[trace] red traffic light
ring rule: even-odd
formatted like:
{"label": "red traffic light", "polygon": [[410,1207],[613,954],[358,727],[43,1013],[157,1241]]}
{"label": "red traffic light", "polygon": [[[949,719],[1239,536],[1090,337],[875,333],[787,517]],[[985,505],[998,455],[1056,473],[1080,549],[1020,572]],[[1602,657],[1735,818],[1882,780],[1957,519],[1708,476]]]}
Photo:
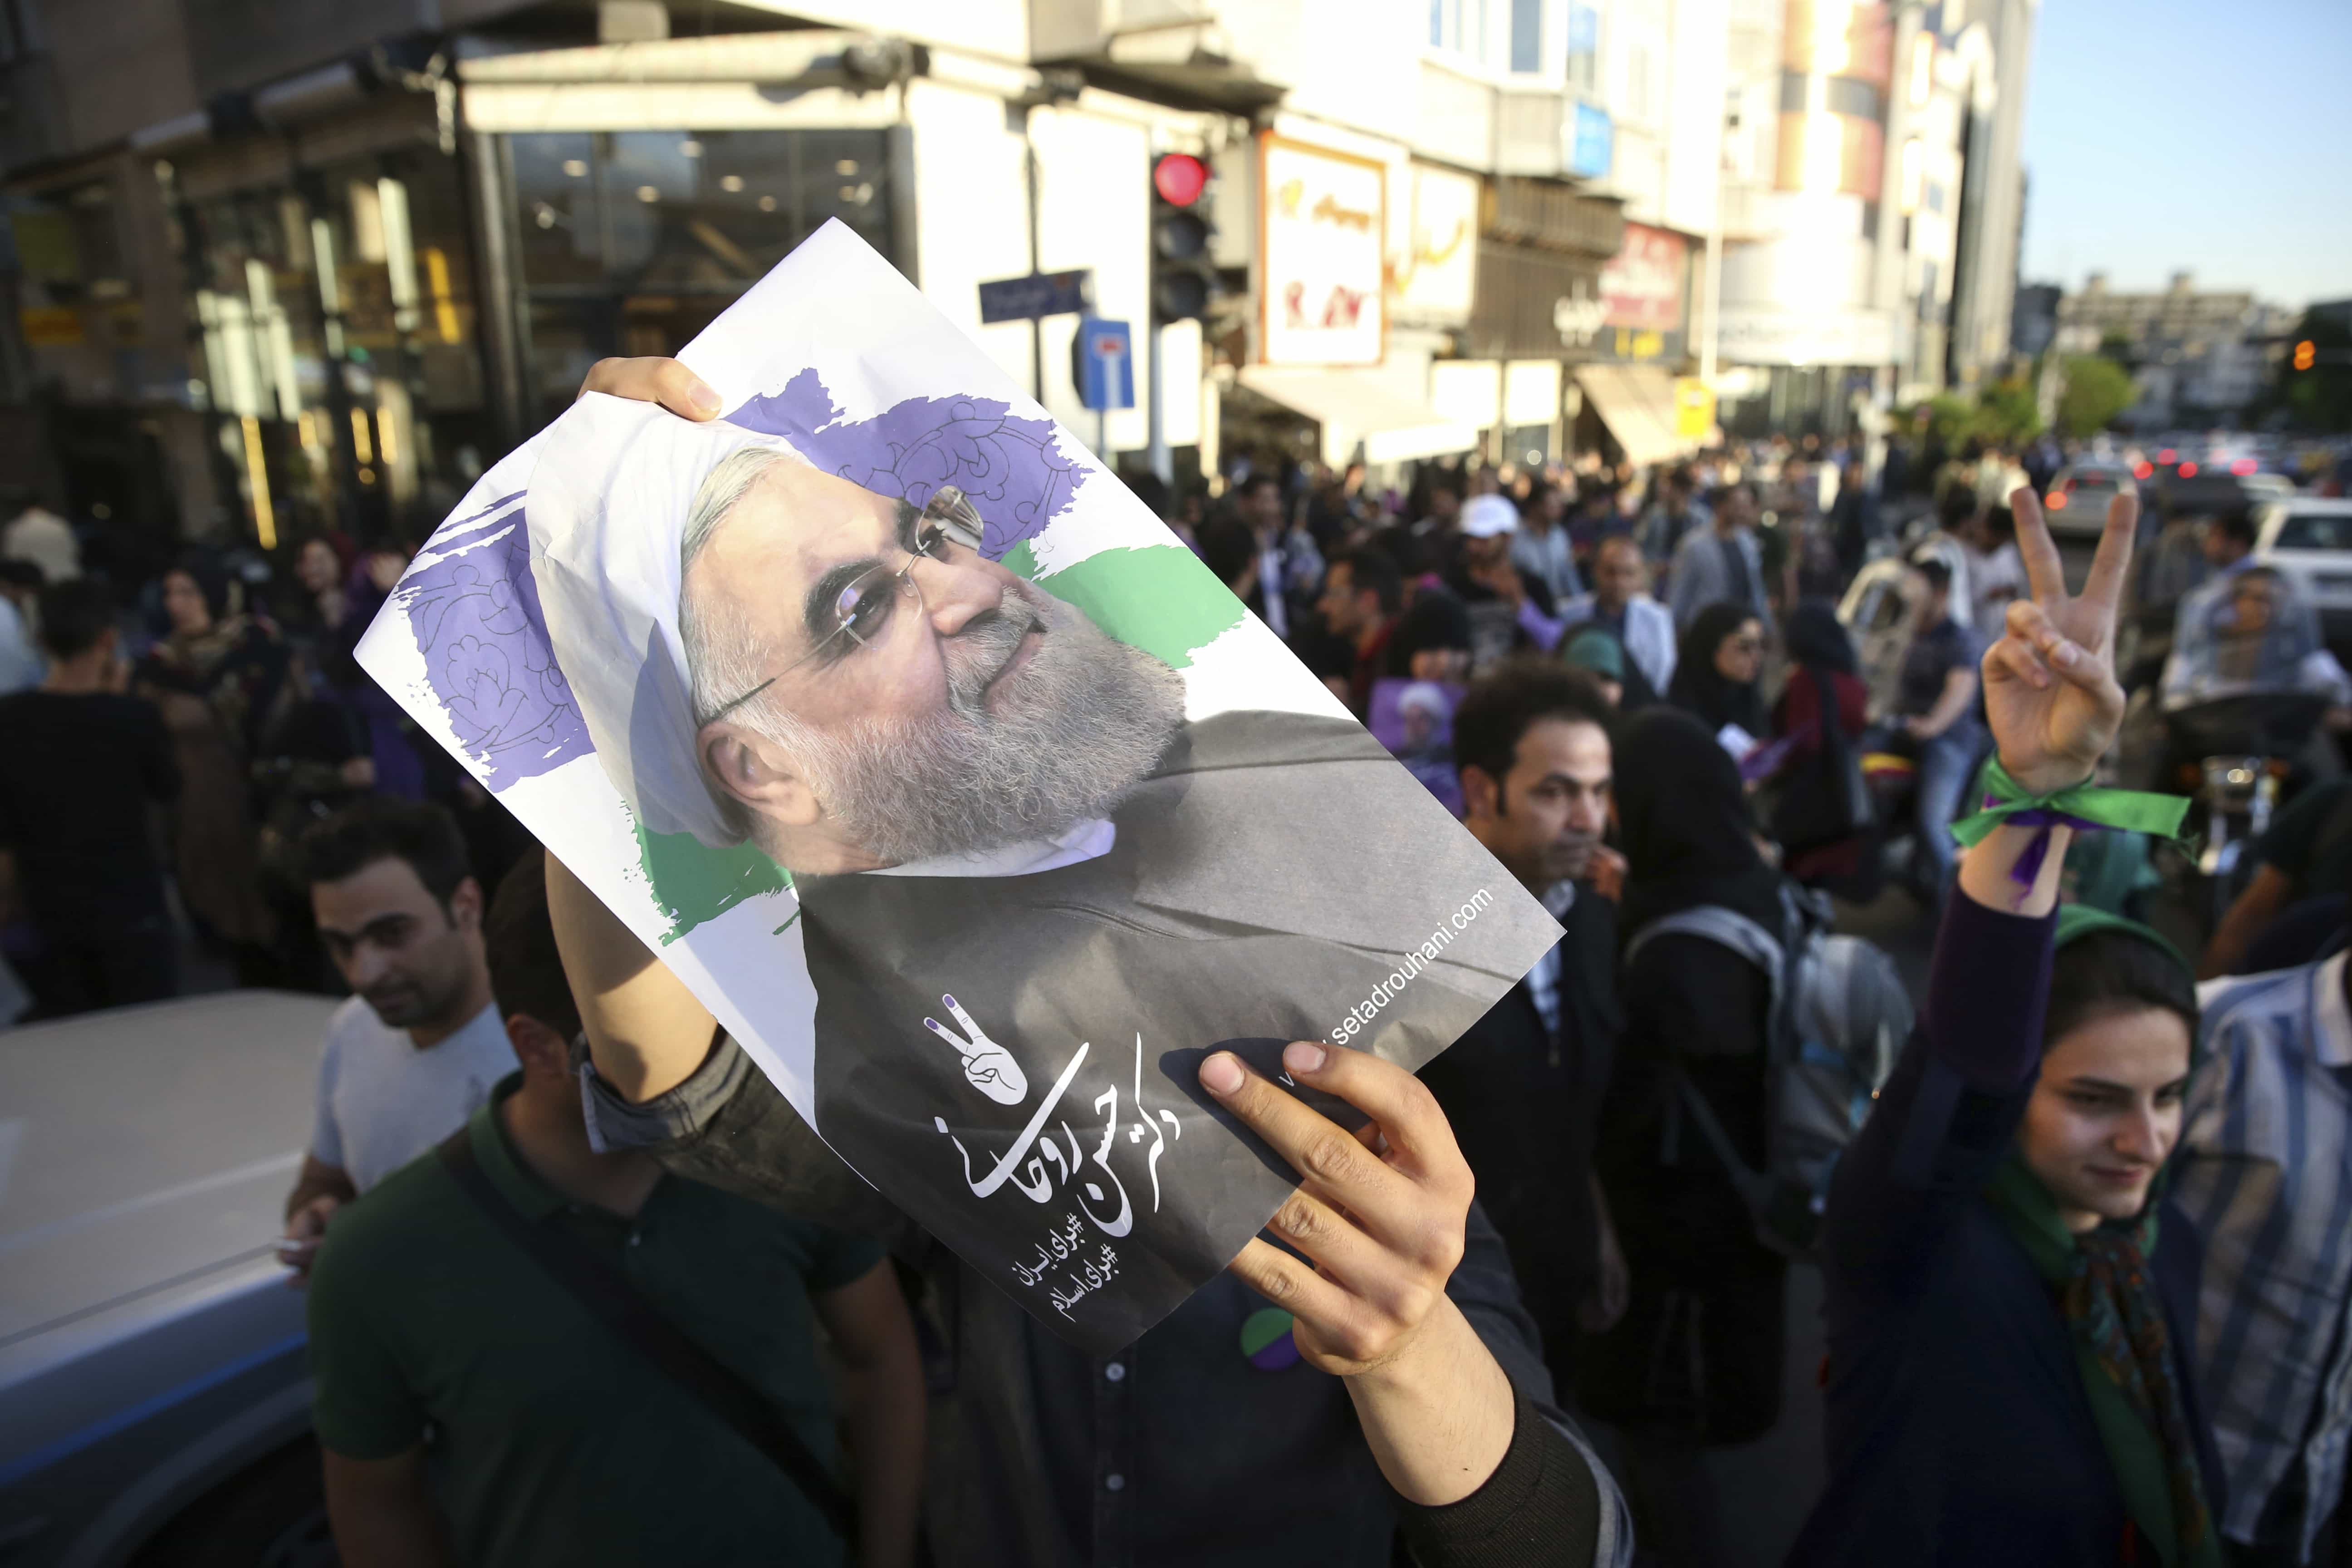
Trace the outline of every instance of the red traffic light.
{"label": "red traffic light", "polygon": [[1179,207],[1190,206],[1202,196],[1210,177],[1209,168],[1202,159],[1186,153],[1169,153],[1158,158],[1153,165],[1152,179],[1154,190],[1163,201]]}

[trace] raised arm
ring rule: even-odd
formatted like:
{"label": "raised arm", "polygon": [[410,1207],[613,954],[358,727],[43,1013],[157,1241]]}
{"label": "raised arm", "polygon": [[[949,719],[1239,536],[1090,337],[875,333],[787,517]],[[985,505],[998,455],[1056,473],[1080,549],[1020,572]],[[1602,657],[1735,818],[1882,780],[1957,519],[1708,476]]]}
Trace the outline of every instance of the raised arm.
{"label": "raised arm", "polygon": [[[1947,1222],[1981,1186],[2003,1154],[2040,1060],[2060,875],[2073,829],[2001,826],[1967,851],[1939,937],[1923,1025],[1840,1169],[1825,1221],[1825,1247],[1845,1284],[1901,1291]],[[1982,660],[1988,715],[2005,771],[2037,796],[2086,781],[2119,727],[2125,700],[2112,666],[2116,603],[2129,561],[2136,504],[2120,497],[2113,506],[2083,595],[2067,595],[2057,552],[2032,495],[2022,489],[2011,498],[2034,596],[2010,605],[2007,632]],[[2049,840],[2038,871],[2025,883],[2016,875],[2046,831]]]}
{"label": "raised arm", "polygon": [[545,860],[549,907],[559,952],[581,1016],[597,1074],[615,1092],[633,1103],[642,1103],[679,1085],[701,1064],[714,1041],[716,1020],[685,984],[551,853]]}

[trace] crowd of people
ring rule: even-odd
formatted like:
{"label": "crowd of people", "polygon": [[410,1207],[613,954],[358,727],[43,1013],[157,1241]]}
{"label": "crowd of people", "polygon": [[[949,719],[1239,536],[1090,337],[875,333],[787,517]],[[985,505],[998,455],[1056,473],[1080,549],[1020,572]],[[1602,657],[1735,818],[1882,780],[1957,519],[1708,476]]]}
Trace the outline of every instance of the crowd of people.
{"label": "crowd of people", "polygon": [[307,825],[372,795],[444,804],[457,815],[477,862],[492,869],[512,863],[530,837],[357,667],[354,648],[411,557],[406,546],[316,534],[290,551],[288,573],[257,551],[193,548],[150,582],[128,585],[83,564],[79,539],[52,514],[34,507],[0,532],[0,719],[10,742],[0,753],[0,838],[15,871],[0,892],[0,952],[26,988],[36,1018],[163,998],[203,982],[329,990],[335,982],[312,931],[309,895],[293,871],[293,847]]}
{"label": "crowd of people", "polygon": [[[1561,938],[1453,1048],[1418,1076],[1313,1041],[1283,1057],[1298,1082],[1353,1103],[1411,1158],[1328,1169],[1225,1274],[1126,1350],[1094,1356],[1053,1337],[835,1158],[663,962],[414,730],[352,661],[406,554],[325,536],[292,551],[283,584],[255,557],[193,555],[134,595],[57,553],[0,569],[0,834],[6,952],[38,1018],[173,995],[197,963],[229,980],[347,992],[320,1041],[314,1118],[279,1256],[306,1292],[327,1510],[346,1563],[1712,1564],[1736,1560],[1711,1454],[1753,1442],[1785,1419],[1791,1265],[1819,1268],[1827,1477],[1789,1561],[1825,1564],[2324,1564],[2352,1555],[2352,1243],[2336,1215],[2352,1158],[2352,779],[2313,784],[2260,847],[2261,868],[2202,957],[2209,982],[2122,897],[2085,896],[2109,845],[2053,810],[1976,835],[1963,851],[1950,824],[1979,801],[1990,758],[2006,785],[2040,801],[2099,775],[2126,721],[2117,618],[2176,571],[2217,668],[2250,618],[2303,635],[2275,584],[2245,586],[2243,528],[2203,528],[2201,570],[2132,571],[2133,517],[2119,508],[2083,589],[2071,595],[2033,494],[1998,453],[1942,467],[1901,453],[1874,482],[1860,451],[1814,440],[1721,453],[1647,474],[1426,465],[1402,492],[1375,500],[1360,468],[1331,475],[1252,467],[1198,514],[1170,505],[1171,525],[1560,923]],[[1912,1002],[1826,896],[1874,897],[1898,836],[1910,891],[1940,934],[1915,1028]],[[1900,551],[1906,637],[1875,697],[1838,598],[1873,559]],[[1278,1152],[1332,1144],[1319,1113],[1213,1055],[1202,1084]],[[600,365],[592,384],[706,417],[670,361]],[[1910,487],[1951,552],[1898,543],[1892,516]]]}

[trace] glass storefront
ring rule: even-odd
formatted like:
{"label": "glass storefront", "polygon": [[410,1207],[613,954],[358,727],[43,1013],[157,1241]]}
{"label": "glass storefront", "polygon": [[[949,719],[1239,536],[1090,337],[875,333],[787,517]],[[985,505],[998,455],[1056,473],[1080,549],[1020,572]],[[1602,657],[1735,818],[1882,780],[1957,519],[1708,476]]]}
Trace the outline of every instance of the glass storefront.
{"label": "glass storefront", "polygon": [[254,536],[266,548],[331,529],[362,540],[421,538],[456,502],[484,465],[484,398],[474,290],[475,269],[456,163],[429,150],[411,147],[299,171],[290,184],[226,194],[180,208],[203,360],[197,370],[226,472],[233,474]]}
{"label": "glass storefront", "polygon": [[878,130],[555,132],[505,137],[507,170],[515,217],[530,422],[542,425],[572,402],[589,366],[603,356],[674,353],[818,226],[837,216],[887,257],[895,257],[888,132]]}
{"label": "glass storefront", "polygon": [[[192,392],[213,419],[219,475],[240,504],[246,536],[271,549],[330,529],[361,540],[421,541],[504,448],[486,377],[491,357],[478,290],[502,285],[478,273],[460,163],[429,146],[409,142],[360,157],[300,168],[281,182],[183,200],[166,175],[202,347]],[[888,130],[553,132],[504,136],[492,170],[508,216],[525,435],[570,405],[589,365],[605,355],[674,353],[817,226],[836,216],[897,259]]]}

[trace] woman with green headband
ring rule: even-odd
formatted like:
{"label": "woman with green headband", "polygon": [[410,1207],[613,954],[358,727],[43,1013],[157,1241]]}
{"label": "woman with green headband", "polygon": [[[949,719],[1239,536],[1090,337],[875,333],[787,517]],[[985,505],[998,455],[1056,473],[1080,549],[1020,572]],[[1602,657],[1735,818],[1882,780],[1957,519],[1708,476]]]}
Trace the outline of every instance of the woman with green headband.
{"label": "woman with green headband", "polygon": [[2012,498],[2034,597],[2011,605],[2007,633],[1984,658],[1986,704],[2000,754],[1996,805],[1964,826],[1969,844],[1940,934],[1922,1025],[1837,1172],[1823,1222],[1829,1483],[1790,1560],[1792,1564],[2221,1568],[2220,1469],[2191,1374],[2198,1238],[2164,1196],[2164,1166],[2178,1140],[2197,1028],[2190,970],[2156,932],[2108,914],[2055,908],[2065,848],[2078,829],[2149,816],[2152,805],[2083,787],[2113,738],[2124,707],[2112,660],[2116,603],[2128,566],[2135,507],[2115,504],[2083,595],[2070,598],[2041,512],[2022,489]]}

